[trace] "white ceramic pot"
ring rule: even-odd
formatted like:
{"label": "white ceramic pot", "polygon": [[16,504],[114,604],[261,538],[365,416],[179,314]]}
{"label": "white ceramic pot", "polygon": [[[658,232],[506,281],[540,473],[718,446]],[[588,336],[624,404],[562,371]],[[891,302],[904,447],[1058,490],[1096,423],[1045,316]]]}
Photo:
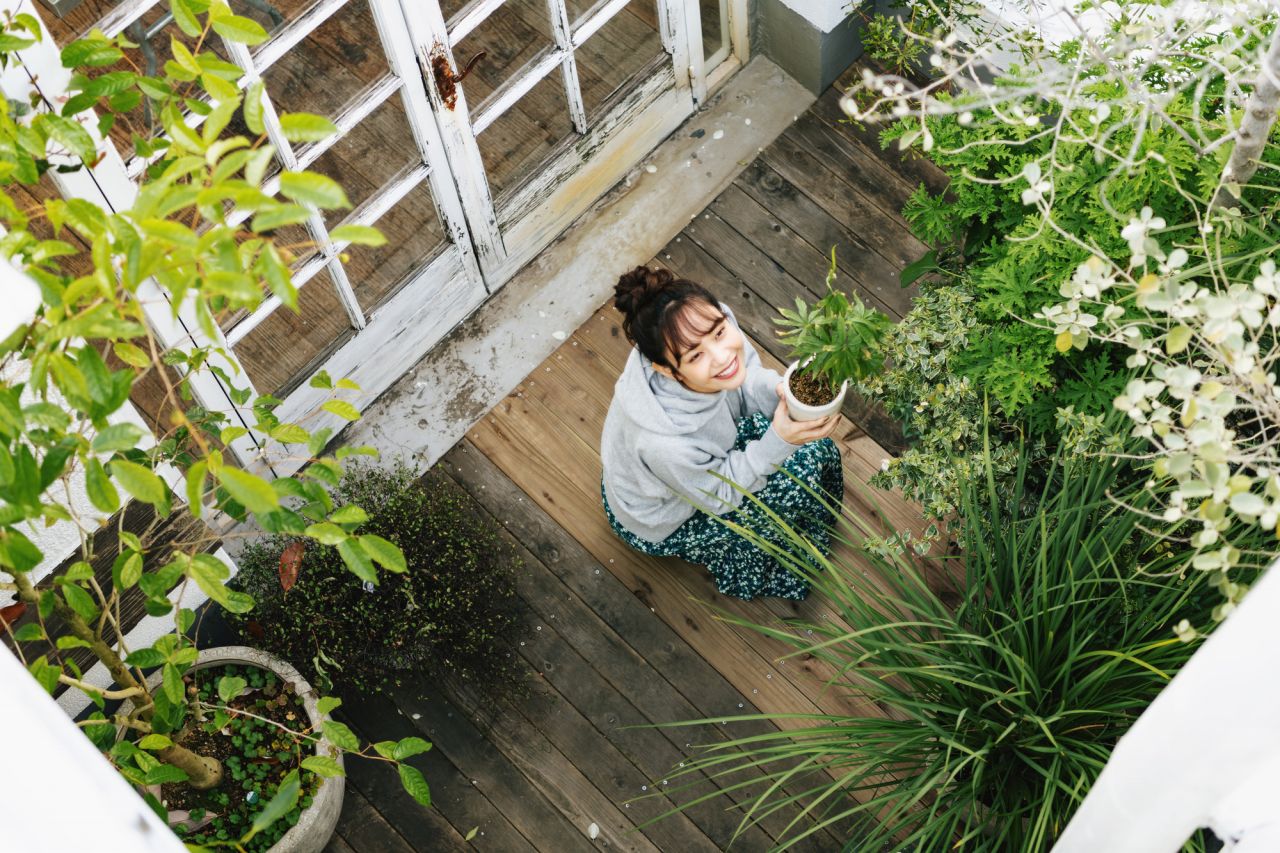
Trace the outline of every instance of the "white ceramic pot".
{"label": "white ceramic pot", "polygon": [[[269,848],[270,853],[320,853],[333,835],[340,815],[344,792],[345,776],[323,778],[310,806],[302,812],[297,823]],[[318,695],[305,679],[292,665],[264,651],[244,646],[227,646],[201,650],[192,670],[223,664],[249,665],[270,671],[291,685],[302,702],[313,729],[318,732],[327,716],[321,715],[318,708]],[[343,765],[342,753],[324,737],[316,745],[316,754],[333,758],[339,766]],[[153,689],[159,687],[163,673],[158,670],[148,678],[148,685]]]}
{"label": "white ceramic pot", "polygon": [[[848,381],[843,382],[837,396],[830,402],[821,406],[814,406],[806,404],[797,399],[792,392],[790,382],[793,372],[803,365],[799,362],[792,362],[783,377],[784,388],[789,415],[794,421],[806,421],[817,420],[840,412],[848,387]],[[808,363],[807,359],[804,364]]]}

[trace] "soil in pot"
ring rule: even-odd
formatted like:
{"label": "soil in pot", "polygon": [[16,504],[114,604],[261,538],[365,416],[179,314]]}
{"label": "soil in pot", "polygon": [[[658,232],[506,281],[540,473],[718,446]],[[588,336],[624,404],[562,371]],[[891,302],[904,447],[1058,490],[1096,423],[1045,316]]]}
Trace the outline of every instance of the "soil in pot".
{"label": "soil in pot", "polygon": [[[313,772],[300,768],[301,760],[314,752],[314,742],[289,735],[280,726],[300,734],[308,734],[311,724],[302,702],[289,684],[270,671],[244,665],[230,664],[193,670],[187,677],[189,695],[194,693],[205,706],[224,706],[218,692],[219,679],[228,676],[245,680],[245,688],[224,707],[247,714],[207,712],[204,722],[191,720],[178,742],[202,755],[215,757],[223,763],[223,780],[219,786],[202,792],[180,783],[168,783],[161,788],[161,800],[170,812],[171,824],[184,842],[203,845],[238,839],[251,827],[254,819],[275,794],[286,774],[299,767],[302,791],[295,808],[255,836],[243,848],[250,853],[268,850],[297,820],[310,804],[322,780]],[[185,811],[187,820],[179,821]]]}
{"label": "soil in pot", "polygon": [[836,390],[831,387],[829,383],[822,379],[803,372],[798,369],[792,372],[790,379],[790,389],[795,398],[806,405],[815,406],[821,406],[831,402],[836,396]]}

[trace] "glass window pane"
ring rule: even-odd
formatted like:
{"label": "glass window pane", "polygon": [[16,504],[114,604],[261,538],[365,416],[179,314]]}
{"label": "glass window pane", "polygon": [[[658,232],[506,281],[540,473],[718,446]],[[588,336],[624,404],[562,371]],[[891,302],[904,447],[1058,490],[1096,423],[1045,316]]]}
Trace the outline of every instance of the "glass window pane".
{"label": "glass window pane", "polygon": [[653,0],[633,0],[574,52],[589,124],[596,119],[615,93],[627,88],[633,77],[663,51],[659,34],[652,24],[636,13],[652,6]]}
{"label": "glass window pane", "polygon": [[260,24],[269,34],[273,34],[315,4],[315,0],[261,0],[230,0],[229,5],[235,14],[249,18]]}
{"label": "glass window pane", "polygon": [[453,55],[458,66],[455,71],[460,74],[471,59],[483,51],[485,55],[479,60],[462,85],[472,117],[486,98],[515,76],[525,66],[553,48],[549,18],[545,0],[510,0],[496,10],[472,32],[453,47]]}
{"label": "glass window pane", "polygon": [[495,197],[515,189],[526,179],[532,176],[545,161],[556,144],[574,134],[565,99],[562,74],[557,69],[542,80],[527,94],[498,118],[478,136],[478,143],[492,192]]}
{"label": "glass window pane", "polygon": [[723,46],[727,37],[727,31],[722,31],[722,23],[725,19],[725,11],[722,7],[724,0],[700,0],[700,12],[704,58],[709,57]]}
{"label": "glass window pane", "polygon": [[[407,120],[399,94],[392,96],[323,154],[308,170],[327,175],[343,186],[352,205],[357,207],[410,165],[423,162]],[[350,210],[324,211],[325,222],[331,227],[348,215]]]}
{"label": "glass window pane", "polygon": [[346,273],[361,306],[367,315],[398,291],[408,278],[431,260],[446,243],[446,235],[437,214],[428,182],[424,181],[415,187],[374,225],[386,235],[388,243],[380,247],[350,246],[347,250]]}
{"label": "glass window pane", "polygon": [[265,86],[279,112],[309,112],[334,117],[367,86],[388,74],[388,67],[367,0],[350,1],[268,69],[264,74]]}
{"label": "glass window pane", "polygon": [[339,300],[328,272],[323,270],[299,290],[299,314],[285,307],[280,307],[235,346],[234,351],[260,394],[273,394],[282,398],[305,379],[335,350],[354,334],[346,311]]}

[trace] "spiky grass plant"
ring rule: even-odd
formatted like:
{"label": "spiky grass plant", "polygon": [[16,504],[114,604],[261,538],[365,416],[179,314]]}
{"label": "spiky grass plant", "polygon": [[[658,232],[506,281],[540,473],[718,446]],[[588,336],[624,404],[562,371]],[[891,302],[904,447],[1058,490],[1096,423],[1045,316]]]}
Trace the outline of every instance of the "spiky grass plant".
{"label": "spiky grass plant", "polygon": [[[1050,847],[1104,765],[1116,742],[1198,646],[1177,640],[1172,626],[1206,608],[1202,577],[1177,578],[1178,550],[1143,533],[1140,516],[1115,502],[1117,495],[1139,510],[1153,500],[1125,466],[1089,459],[1058,459],[1043,490],[1028,485],[1025,453],[1010,495],[999,495],[992,474],[964,488],[961,555],[949,574],[908,555],[870,554],[871,568],[825,557],[777,516],[772,516],[788,547],[776,547],[754,530],[736,529],[812,582],[815,592],[831,601],[844,624],[789,622],[782,628],[753,624],[721,611],[721,618],[779,639],[827,662],[835,673],[827,689],[859,697],[885,710],[883,716],[788,715],[805,719],[808,726],[710,744],[668,776],[672,783],[703,770],[722,786],[751,792],[738,831],[781,809],[804,803],[777,843],[782,850],[828,826],[844,834],[847,849],[1037,851]],[[840,527],[860,539],[870,535],[869,525],[845,514]],[[940,573],[955,578],[946,600],[938,592]],[[668,724],[683,727],[724,721],[719,718]],[[801,553],[824,567],[814,574]],[[732,719],[770,719],[766,714]]]}

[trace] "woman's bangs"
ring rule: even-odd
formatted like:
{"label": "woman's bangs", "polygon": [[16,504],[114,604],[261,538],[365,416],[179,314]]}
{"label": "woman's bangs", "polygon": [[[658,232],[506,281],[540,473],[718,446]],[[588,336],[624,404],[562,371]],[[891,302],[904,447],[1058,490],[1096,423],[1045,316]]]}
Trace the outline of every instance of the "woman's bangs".
{"label": "woman's bangs", "polygon": [[[701,341],[726,316],[715,306],[711,306],[703,300],[690,301],[678,307],[673,305],[668,311],[663,323],[665,339],[671,352],[675,355],[678,363],[683,354],[697,347]],[[705,309],[715,310],[714,316]],[[686,310],[694,307],[698,306],[696,310]]]}

